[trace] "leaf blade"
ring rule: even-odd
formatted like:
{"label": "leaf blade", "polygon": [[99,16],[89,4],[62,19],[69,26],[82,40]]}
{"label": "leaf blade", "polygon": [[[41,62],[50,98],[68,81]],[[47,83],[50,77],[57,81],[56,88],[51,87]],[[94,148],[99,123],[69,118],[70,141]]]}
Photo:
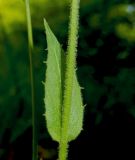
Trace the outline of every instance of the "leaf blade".
{"label": "leaf blade", "polygon": [[75,72],[74,74],[74,78],[73,82],[72,95],[71,110],[70,112],[71,114],[69,124],[69,130],[68,137],[68,141],[71,141],[75,139],[80,133],[82,129],[83,123],[83,115],[84,109],[82,101],[81,90],[81,89],[78,82],[77,77]]}
{"label": "leaf blade", "polygon": [[47,66],[46,72],[45,91],[45,100],[46,114],[47,128],[52,138],[57,141],[60,141],[60,137],[61,121],[61,47],[56,38],[52,32],[45,19],[44,22],[46,33],[48,49]]}
{"label": "leaf blade", "polygon": [[[65,70],[66,72],[65,63],[66,57],[63,52],[59,43],[49,27],[46,21],[44,21],[45,25],[47,40],[48,49],[47,66],[46,74],[45,91],[45,97],[44,102],[45,100],[46,114],[47,128],[52,138],[57,141],[60,142],[62,118],[62,113],[63,107],[62,109],[63,104],[63,100],[64,96],[63,96],[65,88],[64,86]],[[83,117],[83,107],[82,100],[81,91],[77,78],[75,71],[74,72],[74,76],[72,92],[72,98],[70,116],[68,130],[68,141],[72,141],[73,140],[78,136],[82,129]]]}

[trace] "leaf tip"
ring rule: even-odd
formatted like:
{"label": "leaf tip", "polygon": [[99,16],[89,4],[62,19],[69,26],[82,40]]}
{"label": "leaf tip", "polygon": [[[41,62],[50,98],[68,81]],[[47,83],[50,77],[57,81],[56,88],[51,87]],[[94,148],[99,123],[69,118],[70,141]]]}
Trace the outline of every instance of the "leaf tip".
{"label": "leaf tip", "polygon": [[45,18],[44,19],[44,23],[45,29],[49,28],[48,24]]}
{"label": "leaf tip", "polygon": [[44,17],[43,22],[44,20],[44,25],[48,24],[47,23],[46,19]]}

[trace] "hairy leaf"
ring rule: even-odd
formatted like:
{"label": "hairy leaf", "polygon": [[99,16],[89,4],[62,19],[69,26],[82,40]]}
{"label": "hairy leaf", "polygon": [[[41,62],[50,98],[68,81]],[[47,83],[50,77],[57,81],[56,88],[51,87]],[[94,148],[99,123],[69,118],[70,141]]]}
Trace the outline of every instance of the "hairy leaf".
{"label": "hairy leaf", "polygon": [[45,101],[46,113],[47,127],[50,134],[54,140],[59,141],[60,139],[61,121],[61,100],[62,96],[61,81],[61,47],[54,35],[51,31],[46,21],[44,21],[46,31],[47,41],[48,50],[47,65],[46,75],[45,88]]}
{"label": "hairy leaf", "polygon": [[81,89],[77,80],[76,73],[74,76],[73,86],[72,93],[72,99],[70,115],[69,127],[68,140],[69,141],[73,140],[78,136],[82,129],[83,117],[83,109],[84,111],[83,107],[84,109],[82,102]]}
{"label": "hairy leaf", "polygon": [[[61,131],[62,117],[62,113],[64,86],[64,77],[66,69],[65,68],[65,59],[66,57],[63,52],[59,43],[54,35],[50,29],[46,21],[45,20],[45,25],[47,40],[48,51],[47,64],[46,76],[45,87],[45,105],[46,111],[45,116],[46,114],[47,127],[49,132],[53,139],[59,142],[60,140]],[[72,90],[72,103],[70,115],[68,135],[68,141],[70,141],[76,138],[82,129],[83,111],[82,99],[81,94],[80,87],[76,77],[76,73],[75,72]]]}

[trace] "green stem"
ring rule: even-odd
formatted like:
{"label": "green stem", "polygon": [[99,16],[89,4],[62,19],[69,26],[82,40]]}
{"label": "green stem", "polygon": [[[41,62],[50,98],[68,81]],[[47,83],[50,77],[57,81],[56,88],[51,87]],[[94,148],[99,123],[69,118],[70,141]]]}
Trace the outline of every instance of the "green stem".
{"label": "green stem", "polygon": [[63,142],[65,141],[61,139],[59,146],[59,160],[66,160],[67,159],[68,151],[68,142]]}
{"label": "green stem", "polygon": [[28,36],[29,52],[29,57],[30,69],[30,73],[31,89],[31,95],[32,111],[32,135],[33,133],[32,142],[32,160],[37,160],[37,139],[36,132],[35,113],[35,105],[34,96],[35,98],[34,89],[34,85],[33,70],[33,61],[32,57],[33,49],[34,48],[33,45],[33,40],[32,27],[31,18],[30,9],[29,0],[25,0],[26,9],[27,23]]}
{"label": "green stem", "polygon": [[68,129],[70,116],[71,104],[71,99],[73,82],[73,78],[75,70],[76,63],[77,45],[78,28],[79,20],[79,1],[81,0],[72,0],[71,5],[70,19],[69,32],[69,36],[67,52],[66,63],[65,83],[64,99],[63,104],[63,110],[62,121],[61,138],[59,148],[59,160],[66,160],[67,158],[68,140]]}

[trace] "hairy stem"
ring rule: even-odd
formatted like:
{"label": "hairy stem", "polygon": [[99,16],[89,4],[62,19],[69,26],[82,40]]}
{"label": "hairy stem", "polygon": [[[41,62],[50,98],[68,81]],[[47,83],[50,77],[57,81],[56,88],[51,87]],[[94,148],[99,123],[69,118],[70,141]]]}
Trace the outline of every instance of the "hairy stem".
{"label": "hairy stem", "polygon": [[29,57],[30,69],[30,73],[31,89],[31,95],[32,111],[32,135],[33,133],[32,142],[32,160],[37,160],[37,141],[36,130],[35,119],[36,121],[35,116],[35,106],[34,95],[35,97],[34,92],[34,85],[33,70],[33,62],[32,58],[33,48],[33,40],[32,27],[31,18],[30,9],[29,0],[25,0],[26,9],[27,23],[28,36],[29,52]]}
{"label": "hairy stem", "polygon": [[68,131],[70,115],[71,105],[71,99],[73,83],[73,79],[75,70],[76,62],[77,44],[78,29],[79,19],[79,0],[72,0],[71,5],[70,19],[69,32],[68,46],[67,50],[66,65],[65,82],[65,89],[64,93],[63,110],[62,121],[61,138],[59,148],[59,160],[65,160],[67,159],[68,139]]}

